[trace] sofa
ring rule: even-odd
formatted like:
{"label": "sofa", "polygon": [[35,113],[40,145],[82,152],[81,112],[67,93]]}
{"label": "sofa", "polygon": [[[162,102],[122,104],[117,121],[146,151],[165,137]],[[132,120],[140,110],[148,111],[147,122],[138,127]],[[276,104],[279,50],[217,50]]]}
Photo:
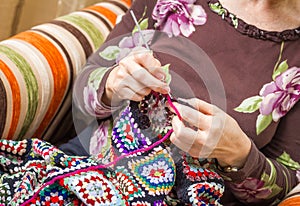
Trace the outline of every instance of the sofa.
{"label": "sofa", "polygon": [[75,79],[82,69],[88,58],[103,42],[116,23],[118,18],[124,14],[131,4],[131,0],[99,0],[99,3],[54,19],[52,21],[35,26],[28,30],[17,34],[0,42],[0,134],[2,139],[15,140],[20,140],[28,138],[38,138],[57,144],[64,142],[76,134],[73,123],[72,110],[72,86]]}

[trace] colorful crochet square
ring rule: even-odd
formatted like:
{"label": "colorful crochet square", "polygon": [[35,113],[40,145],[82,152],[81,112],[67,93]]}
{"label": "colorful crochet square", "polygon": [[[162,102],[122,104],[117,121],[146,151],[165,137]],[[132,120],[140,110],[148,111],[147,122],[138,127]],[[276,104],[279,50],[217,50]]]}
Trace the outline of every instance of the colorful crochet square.
{"label": "colorful crochet square", "polygon": [[122,197],[121,193],[109,179],[107,179],[103,172],[99,171],[90,171],[88,172],[83,172],[70,177],[68,177],[61,181],[62,185],[77,196],[85,205],[113,205],[117,206],[121,205],[125,205],[126,199]]}
{"label": "colorful crochet square", "polygon": [[159,195],[167,195],[171,190],[174,184],[175,180],[175,175],[174,171],[175,165],[168,151],[158,146],[153,152],[139,160],[133,160],[128,163],[128,167],[131,168],[132,172],[135,176],[138,181],[148,193],[148,194],[152,196]]}
{"label": "colorful crochet square", "polygon": [[151,142],[147,136],[146,138],[139,127],[138,129],[138,124],[134,121],[136,121],[132,116],[132,114],[130,110],[130,107],[127,107],[122,113],[114,128],[113,129],[113,134],[112,138],[114,142],[120,153],[128,153],[134,151],[138,149],[145,148],[150,145],[151,145],[152,142]]}
{"label": "colorful crochet square", "polygon": [[[167,129],[169,114],[165,108],[164,99],[159,96],[155,97],[147,99],[147,104],[153,106],[145,108],[145,104],[131,102],[121,113],[114,126],[114,134],[113,141],[108,141],[104,148],[104,152],[90,157],[68,156],[52,145],[44,141],[36,139],[31,139],[20,141],[0,140],[0,196],[0,205],[107,205],[167,205],[167,202],[173,202],[190,205],[218,205],[224,190],[223,180],[213,171],[213,161],[208,159],[201,159],[193,158],[183,153],[176,154],[165,142],[173,130]],[[172,155],[178,156],[175,163]],[[150,114],[154,115],[153,119],[149,119]],[[144,122],[149,123],[144,126]]]}

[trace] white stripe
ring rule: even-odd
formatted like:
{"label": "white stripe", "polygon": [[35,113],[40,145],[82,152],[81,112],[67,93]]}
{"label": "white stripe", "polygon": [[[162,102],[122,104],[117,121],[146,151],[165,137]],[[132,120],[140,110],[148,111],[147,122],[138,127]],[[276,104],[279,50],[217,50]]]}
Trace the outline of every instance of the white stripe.
{"label": "white stripe", "polygon": [[[76,23],[72,23],[74,22],[67,20],[69,19],[64,19],[59,17],[58,19],[57,17],[57,20],[65,22],[71,25],[80,31],[80,33],[81,33],[85,36],[88,41],[90,46],[91,46],[91,47],[94,52],[95,48],[94,43],[92,39],[88,33],[78,25]],[[74,13],[67,15],[69,16],[74,15],[72,14]]]}
{"label": "white stripe", "polygon": [[39,99],[38,101],[38,105],[35,116],[32,122],[30,127],[23,138],[30,138],[34,133],[42,121],[45,116],[48,109],[54,93],[54,82],[53,77],[50,66],[47,60],[41,52],[35,47],[31,44],[25,41],[16,39],[11,39],[4,42],[3,44],[9,47],[22,55],[23,58],[27,61],[31,68],[33,72],[38,83],[38,95]]}
{"label": "white stripe", "polygon": [[[22,74],[19,70],[19,68],[5,55],[1,53],[0,54],[0,59],[9,67],[11,71],[14,75],[17,80],[16,84],[17,83],[20,89],[20,114],[18,122],[15,121],[17,120],[7,119],[7,123],[11,122],[12,123],[8,125],[10,126],[12,124],[17,124],[17,126],[15,132],[11,138],[13,139],[17,139],[18,137],[24,122],[25,118],[28,108],[28,100],[26,84]],[[8,96],[8,100],[7,98],[8,105],[12,105],[12,96]],[[12,108],[12,110],[7,113],[10,117],[10,119],[14,108]],[[1,44],[5,44],[5,41],[2,41]]]}
{"label": "white stripe", "polygon": [[73,80],[75,80],[76,75],[82,68],[86,63],[86,59],[84,50],[81,44],[75,36],[73,35],[68,31],[60,26],[53,24],[49,23],[47,24],[40,25],[32,28],[35,29],[39,29],[44,31],[54,36],[62,44],[67,51],[70,56],[74,70],[73,72],[74,74]]}
{"label": "white stripe", "polygon": [[124,11],[119,7],[111,3],[107,2],[101,2],[96,4],[96,5],[102,6],[110,10],[116,14],[117,15],[123,15],[124,13]]}
{"label": "white stripe", "polygon": [[[9,138],[8,137],[8,135],[12,122],[12,117],[13,109],[12,94],[12,90],[9,81],[4,74],[1,69],[0,72],[0,77],[4,85],[6,94],[7,102],[6,100],[7,108],[5,123],[3,133],[1,137],[0,138],[5,139]],[[1,55],[0,57],[1,59]]]}
{"label": "white stripe", "polygon": [[[86,19],[93,24],[102,35],[104,41],[106,37],[107,37],[110,32],[109,28],[105,25],[105,23],[98,18],[94,16],[91,14],[85,12],[77,11],[79,12],[74,12],[72,13],[79,15],[77,16],[81,16]],[[97,47],[96,49],[98,49]]]}

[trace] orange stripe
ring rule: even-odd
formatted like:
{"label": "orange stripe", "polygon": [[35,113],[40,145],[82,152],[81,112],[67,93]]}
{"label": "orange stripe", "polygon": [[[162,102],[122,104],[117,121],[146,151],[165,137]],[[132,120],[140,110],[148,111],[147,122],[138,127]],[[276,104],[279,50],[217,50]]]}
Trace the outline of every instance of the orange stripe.
{"label": "orange stripe", "polygon": [[120,0],[125,3],[126,3],[129,8],[131,5],[131,1],[133,0]]}
{"label": "orange stripe", "polygon": [[300,204],[300,197],[298,194],[297,196],[288,198],[280,203],[279,206],[299,206]]}
{"label": "orange stripe", "polygon": [[117,17],[117,15],[110,10],[104,7],[98,5],[96,6],[91,6],[84,9],[85,10],[93,10],[103,15],[114,25],[115,25]]}
{"label": "orange stripe", "polygon": [[42,135],[44,131],[49,125],[60,105],[64,97],[68,84],[69,75],[67,71],[67,67],[65,62],[59,50],[48,40],[44,37],[39,34],[30,31],[26,31],[12,37],[16,39],[20,39],[29,43],[36,47],[44,56],[47,60],[52,72],[54,83],[54,91],[53,96],[50,103],[49,108],[44,118],[39,127],[35,132],[34,137],[42,138]]}
{"label": "orange stripe", "polygon": [[15,133],[18,123],[20,117],[21,107],[21,103],[20,90],[19,86],[17,82],[18,82],[14,75],[8,66],[1,60],[0,61],[0,67],[2,71],[6,77],[9,81],[11,87],[12,93],[12,105],[13,103],[12,110],[12,121],[14,121],[10,123],[10,128],[7,137],[8,140],[12,139]]}

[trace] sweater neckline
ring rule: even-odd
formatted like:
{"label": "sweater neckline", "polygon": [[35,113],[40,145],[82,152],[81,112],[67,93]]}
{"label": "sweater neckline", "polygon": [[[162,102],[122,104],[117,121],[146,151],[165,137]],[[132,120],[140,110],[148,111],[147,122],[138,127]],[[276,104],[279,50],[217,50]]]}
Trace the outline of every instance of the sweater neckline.
{"label": "sweater neckline", "polygon": [[269,40],[277,42],[287,41],[291,41],[299,39],[300,35],[300,25],[298,28],[292,29],[288,29],[280,32],[276,31],[269,31],[261,29],[253,25],[247,23],[241,19],[236,17],[237,16],[231,13],[227,10],[227,9],[223,7],[219,1],[220,0],[207,0],[210,8],[213,12],[217,14],[223,19],[236,29],[237,31],[250,37],[265,40]]}

